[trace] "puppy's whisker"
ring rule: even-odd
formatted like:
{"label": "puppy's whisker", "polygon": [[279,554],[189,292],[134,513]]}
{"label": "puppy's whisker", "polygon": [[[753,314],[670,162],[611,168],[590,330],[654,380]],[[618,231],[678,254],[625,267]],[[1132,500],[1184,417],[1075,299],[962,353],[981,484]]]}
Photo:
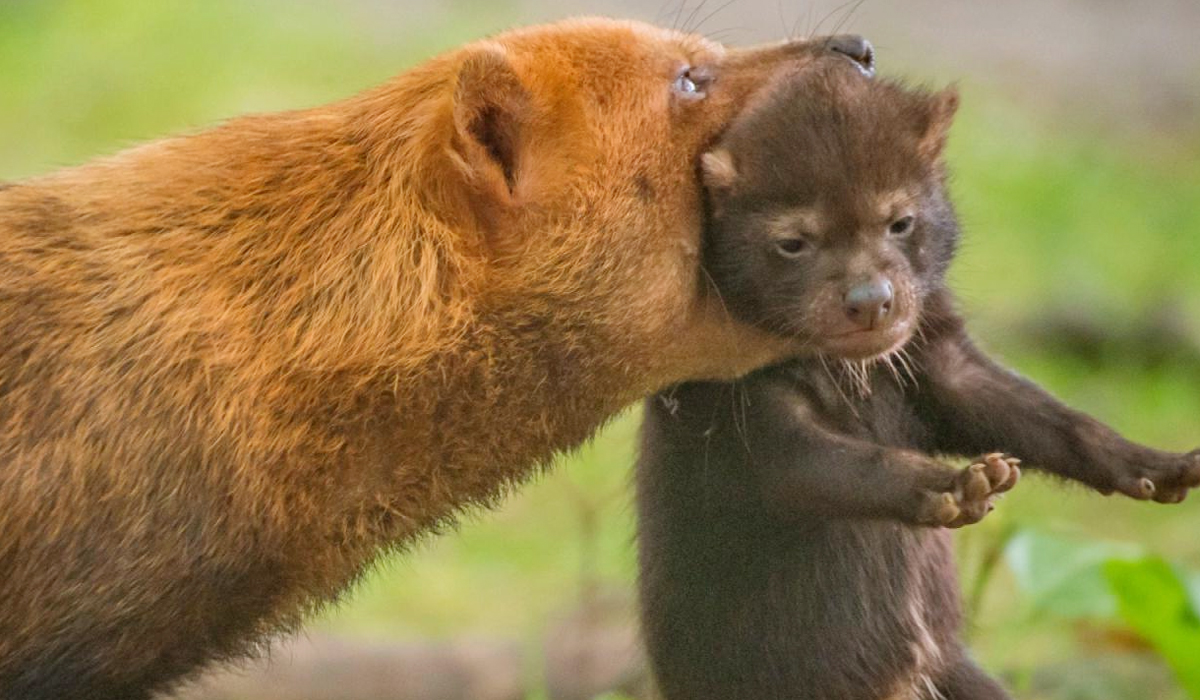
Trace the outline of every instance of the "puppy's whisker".
{"label": "puppy's whisker", "polygon": [[892,351],[883,357],[883,361],[892,377],[901,387],[905,387],[905,382],[895,364],[896,356],[896,352]]}
{"label": "puppy's whisker", "polygon": [[914,389],[919,388],[919,382],[917,373],[914,369],[913,365],[917,364],[916,360],[910,355],[906,347],[901,346],[895,353],[896,360],[900,363],[904,370],[912,381]]}

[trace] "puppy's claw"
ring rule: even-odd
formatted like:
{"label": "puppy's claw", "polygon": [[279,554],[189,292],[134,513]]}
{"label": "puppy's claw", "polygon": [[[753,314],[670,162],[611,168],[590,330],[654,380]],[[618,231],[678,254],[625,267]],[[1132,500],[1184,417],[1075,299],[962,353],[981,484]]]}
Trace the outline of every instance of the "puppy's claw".
{"label": "puppy's claw", "polygon": [[1122,479],[1118,486],[1118,490],[1132,498],[1140,500],[1148,500],[1153,498],[1157,489],[1153,481],[1145,477],[1133,478]]}
{"label": "puppy's claw", "polygon": [[1010,490],[1019,482],[1021,475],[1021,470],[1013,463],[1008,479],[996,489],[998,494],[1002,494]]}
{"label": "puppy's claw", "polygon": [[966,499],[973,501],[984,499],[992,490],[992,483],[989,475],[985,473],[985,465],[981,464],[973,464],[968,468],[969,472],[966,482],[963,487],[963,494]]}

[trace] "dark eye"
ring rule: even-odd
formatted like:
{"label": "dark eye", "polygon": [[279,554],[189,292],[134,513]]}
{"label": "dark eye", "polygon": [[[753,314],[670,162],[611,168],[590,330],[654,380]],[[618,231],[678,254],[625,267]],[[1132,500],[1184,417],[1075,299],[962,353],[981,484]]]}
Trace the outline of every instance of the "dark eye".
{"label": "dark eye", "polygon": [[706,91],[712,80],[711,74],[706,69],[691,67],[685,67],[679,72],[672,85],[673,91],[682,98],[689,99],[701,99],[706,96]]}
{"label": "dark eye", "polygon": [[888,230],[889,234],[893,236],[905,236],[912,232],[914,225],[914,217],[910,215],[896,220],[889,225]]}
{"label": "dark eye", "polygon": [[809,241],[803,238],[788,238],[775,241],[776,247],[779,253],[785,257],[793,258],[801,255],[808,251],[810,247]]}

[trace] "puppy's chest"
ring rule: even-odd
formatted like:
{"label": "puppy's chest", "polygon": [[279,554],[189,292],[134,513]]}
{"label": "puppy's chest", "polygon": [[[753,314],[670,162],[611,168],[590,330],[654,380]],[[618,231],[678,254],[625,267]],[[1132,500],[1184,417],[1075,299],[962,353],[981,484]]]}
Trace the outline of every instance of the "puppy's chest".
{"label": "puppy's chest", "polygon": [[828,428],[840,433],[882,445],[901,448],[920,449],[929,443],[930,431],[922,420],[918,402],[912,394],[914,379],[906,377],[899,380],[887,373],[867,372],[865,380],[819,364],[798,363],[788,370],[798,393],[804,397],[818,419]]}

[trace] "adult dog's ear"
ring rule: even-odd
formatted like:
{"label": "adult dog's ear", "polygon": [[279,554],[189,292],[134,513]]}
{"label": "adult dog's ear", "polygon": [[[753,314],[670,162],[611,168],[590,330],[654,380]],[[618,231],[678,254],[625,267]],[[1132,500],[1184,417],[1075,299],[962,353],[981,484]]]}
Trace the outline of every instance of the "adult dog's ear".
{"label": "adult dog's ear", "polygon": [[466,168],[470,183],[483,194],[501,204],[510,204],[522,178],[522,157],[526,151],[527,125],[531,116],[531,97],[521,82],[500,46],[486,46],[470,51],[459,67],[454,95],[453,114],[455,133],[454,147]]}

